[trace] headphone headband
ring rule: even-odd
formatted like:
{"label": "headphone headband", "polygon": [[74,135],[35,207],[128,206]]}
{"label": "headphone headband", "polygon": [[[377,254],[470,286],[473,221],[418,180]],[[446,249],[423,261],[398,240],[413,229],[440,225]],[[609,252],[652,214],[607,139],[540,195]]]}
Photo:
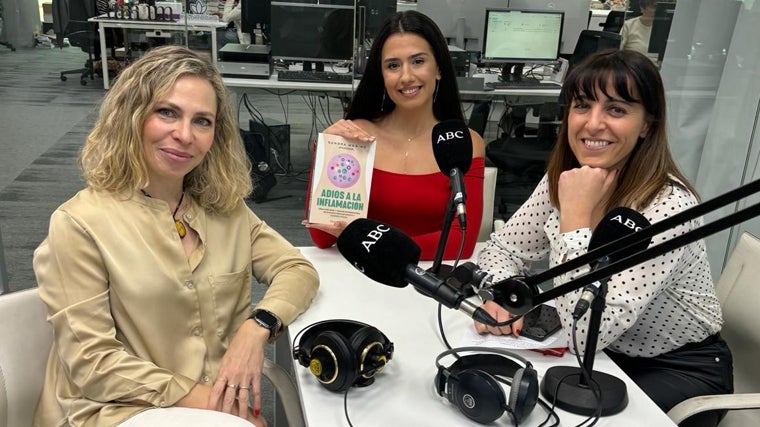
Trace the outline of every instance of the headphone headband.
{"label": "headphone headband", "polygon": [[[481,424],[489,424],[502,415],[505,410],[511,414],[516,423],[522,421],[533,409],[538,398],[539,388],[537,374],[531,363],[522,356],[502,348],[469,346],[449,349],[439,354],[435,361],[437,372],[434,383],[437,393],[456,405],[465,416]],[[442,365],[441,360],[448,355],[458,355],[464,352],[472,352],[476,354],[462,355],[448,367]],[[508,398],[499,383],[504,381],[500,377],[510,378]]]}
{"label": "headphone headband", "polygon": [[378,329],[368,324],[358,321],[347,319],[332,319],[316,322],[307,326],[298,333],[294,339],[293,344],[293,358],[299,361],[304,366],[308,366],[308,361],[304,360],[309,356],[306,354],[302,354],[301,348],[311,349],[313,340],[321,333],[327,330],[332,330],[337,332],[346,337],[350,337],[353,333],[362,328],[367,327],[373,328],[382,336],[385,341],[384,345],[388,345],[387,351],[389,361],[392,357],[393,349],[393,345],[385,334]]}
{"label": "headphone headband", "polygon": [[466,346],[464,347],[460,347],[449,349],[441,353],[436,357],[435,364],[438,369],[442,369],[444,367],[440,362],[441,359],[449,355],[457,355],[461,352],[468,352],[487,353],[496,354],[520,361],[526,368],[532,368],[531,362],[519,354],[512,352],[502,348],[492,347]]}

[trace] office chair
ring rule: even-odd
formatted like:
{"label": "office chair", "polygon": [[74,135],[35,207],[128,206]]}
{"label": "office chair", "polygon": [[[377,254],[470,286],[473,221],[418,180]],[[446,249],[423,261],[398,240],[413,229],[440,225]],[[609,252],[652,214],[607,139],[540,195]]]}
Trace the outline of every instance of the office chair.
{"label": "office chair", "polygon": [[610,49],[619,50],[622,39],[622,36],[617,33],[606,31],[583,30],[580,34],[573,53],[569,59],[568,73],[576,65],[591,54],[601,50]]}
{"label": "office chair", "polygon": [[477,240],[479,242],[484,242],[488,240],[492,231],[494,230],[495,196],[498,168],[489,166],[484,168],[483,199],[483,207],[481,225]]}
{"label": "office chair", "polygon": [[667,414],[675,423],[679,423],[690,416],[704,411],[727,409],[730,410],[719,425],[723,427],[756,426],[760,424],[760,372],[757,368],[756,358],[760,350],[760,329],[756,328],[760,320],[760,314],[757,309],[756,303],[760,297],[760,289],[757,285],[757,279],[760,275],[760,239],[746,232],[741,235],[716,285],[716,292],[723,311],[724,324],[720,334],[731,348],[733,359],[734,381],[734,394],[701,396],[688,399],[672,408]]}
{"label": "office chair", "polygon": [[620,32],[623,26],[625,19],[625,11],[610,11],[606,18],[605,22],[599,24],[603,31],[616,33]]}
{"label": "office chair", "polygon": [[640,0],[628,0],[628,8],[625,13],[625,20],[640,16],[642,15],[640,8]]}
{"label": "office chair", "polygon": [[486,129],[490,112],[491,102],[490,100],[486,101],[479,101],[475,102],[468,123],[468,127],[474,130],[482,137],[485,135],[485,129]]}
{"label": "office chair", "polygon": [[80,84],[87,85],[87,79],[94,80],[95,73],[95,61],[98,53],[99,43],[97,27],[97,23],[87,22],[87,19],[97,15],[94,0],[52,0],[53,28],[56,35],[56,43],[60,48],[64,48],[64,39],[68,38],[70,43],[88,54],[88,58],[83,68],[62,71],[59,78],[63,81],[67,80],[66,74],[80,74]]}
{"label": "office chair", "polygon": [[[43,385],[46,364],[53,338],[53,328],[47,321],[47,312],[36,287],[0,296],[0,427],[26,427],[31,425]],[[292,427],[305,427],[305,421],[295,383],[285,369],[266,359],[264,361],[263,374],[272,384],[283,406],[286,421],[285,425]]]}
{"label": "office chair", "polygon": [[[561,114],[561,105],[556,101],[536,104],[510,106],[501,118],[499,125],[503,132],[500,138],[489,143],[486,147],[486,156],[499,170],[499,188],[500,200],[498,210],[501,215],[513,210],[524,202],[544,175],[547,162],[557,137]],[[527,129],[525,125],[528,112],[539,119],[537,129]]]}

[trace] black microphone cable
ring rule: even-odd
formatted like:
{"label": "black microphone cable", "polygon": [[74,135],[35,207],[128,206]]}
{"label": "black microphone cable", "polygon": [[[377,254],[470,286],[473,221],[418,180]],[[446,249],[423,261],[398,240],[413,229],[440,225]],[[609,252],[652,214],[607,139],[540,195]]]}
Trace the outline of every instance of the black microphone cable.
{"label": "black microphone cable", "polygon": [[574,355],[578,364],[579,364],[581,374],[591,389],[597,402],[597,411],[576,426],[579,427],[593,418],[593,421],[586,427],[591,427],[597,423],[601,415],[602,409],[602,398],[601,394],[602,392],[601,388],[591,377],[592,374],[586,368],[580,357],[576,334],[577,332],[577,324],[579,319],[574,319],[572,326],[572,339]]}
{"label": "black microphone cable", "polygon": [[[437,309],[437,319],[439,331],[442,340],[447,350],[451,350],[452,348],[446,337],[443,325],[442,316],[442,309],[443,305],[439,302]],[[464,230],[461,234],[460,242],[457,255],[452,268],[452,272],[457,267],[461,259],[465,243],[465,235]],[[458,360],[458,355],[454,355]]]}
{"label": "black microphone cable", "polygon": [[[597,423],[601,415],[602,407],[601,388],[596,381],[591,378],[590,374],[586,369],[580,358],[576,336],[578,319],[574,319],[571,328],[573,350],[576,360],[580,367],[581,374],[592,391],[596,400],[598,405],[596,411],[578,424],[575,427],[591,427]],[[555,388],[553,401],[551,406],[552,410],[556,407],[556,402],[561,384],[567,379],[578,374],[570,373],[561,378],[558,382]],[[586,426],[583,425],[589,421],[592,422]]]}
{"label": "black microphone cable", "polygon": [[349,427],[353,427],[348,411],[347,398],[349,390],[353,387],[350,387],[345,390],[344,395],[343,404],[344,410],[344,414]]}
{"label": "black microphone cable", "polygon": [[354,388],[353,384],[355,384],[358,379],[365,375],[370,373],[378,367],[370,367],[358,373],[353,379],[351,383],[352,385],[348,387],[344,392],[343,397],[343,401],[344,415],[349,426],[349,427],[353,427],[348,411],[348,406],[347,401],[348,391]]}

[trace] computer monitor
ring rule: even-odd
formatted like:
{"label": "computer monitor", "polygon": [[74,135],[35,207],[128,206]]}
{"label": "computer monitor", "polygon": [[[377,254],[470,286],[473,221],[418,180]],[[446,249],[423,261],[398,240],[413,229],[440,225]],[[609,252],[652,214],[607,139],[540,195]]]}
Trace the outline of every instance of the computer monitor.
{"label": "computer monitor", "polygon": [[271,1],[271,28],[270,32],[271,52],[273,57],[286,60],[303,61],[334,62],[349,61],[353,59],[354,43],[354,7],[340,4],[311,4]]}
{"label": "computer monitor", "polygon": [[657,54],[658,62],[662,62],[665,52],[676,4],[675,2],[657,2],[650,35],[648,50],[649,54]]}
{"label": "computer monitor", "polygon": [[270,18],[271,0],[240,0],[241,14],[241,31],[251,35],[251,40],[253,40],[254,30],[258,23],[266,40],[269,40],[270,34],[271,22]]}
{"label": "computer monitor", "polygon": [[387,17],[394,14],[397,8],[397,0],[356,0],[357,24],[357,28],[364,31],[360,40],[373,39],[379,31],[383,23]]}
{"label": "computer monitor", "polygon": [[482,51],[482,39],[486,8],[506,8],[509,0],[417,0],[417,11],[426,15],[436,23],[449,44],[468,51]]}
{"label": "computer monitor", "polygon": [[514,9],[560,11],[564,12],[562,40],[560,48],[560,54],[565,55],[570,55],[574,52],[576,43],[582,30],[587,29],[589,20],[589,12],[590,2],[586,0],[509,0],[508,8]]}
{"label": "computer monitor", "polygon": [[485,17],[484,44],[482,59],[483,63],[524,63],[529,62],[536,63],[556,61],[558,57],[563,25],[564,12],[558,11],[524,10],[513,9],[487,9]]}

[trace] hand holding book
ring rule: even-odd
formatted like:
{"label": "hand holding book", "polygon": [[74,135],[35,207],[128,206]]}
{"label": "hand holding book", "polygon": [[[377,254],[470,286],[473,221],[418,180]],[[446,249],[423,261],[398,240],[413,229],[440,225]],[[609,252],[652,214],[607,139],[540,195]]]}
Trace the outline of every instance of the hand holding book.
{"label": "hand holding book", "polygon": [[320,133],[315,152],[307,221],[313,224],[324,224],[335,227],[337,232],[354,219],[367,217],[376,142],[357,141],[326,133]]}

